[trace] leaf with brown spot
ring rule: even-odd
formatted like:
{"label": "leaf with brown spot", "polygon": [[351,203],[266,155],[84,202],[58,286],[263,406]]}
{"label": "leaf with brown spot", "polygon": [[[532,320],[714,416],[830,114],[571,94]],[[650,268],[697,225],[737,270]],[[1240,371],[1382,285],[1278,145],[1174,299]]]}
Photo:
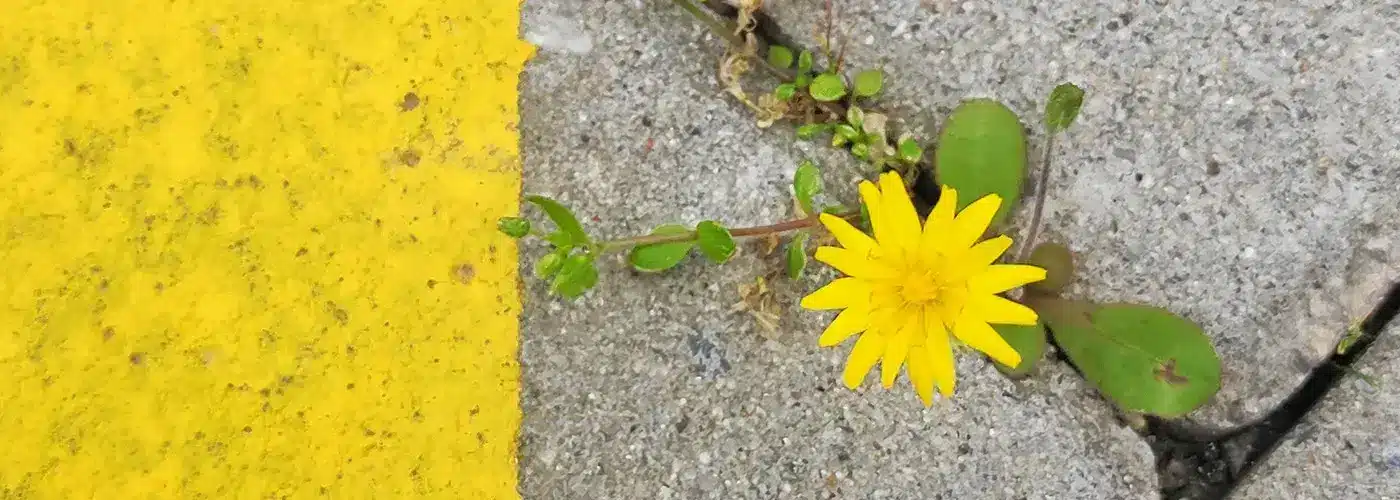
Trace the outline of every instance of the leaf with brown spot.
{"label": "leaf with brown spot", "polygon": [[1170,418],[1181,417],[1207,403],[1220,388],[1221,376],[1220,360],[1209,339],[1197,325],[1164,309],[1134,304],[1113,304],[1099,305],[1083,301],[1037,296],[1027,304],[1037,311],[1068,358],[1099,391],[1124,410]]}

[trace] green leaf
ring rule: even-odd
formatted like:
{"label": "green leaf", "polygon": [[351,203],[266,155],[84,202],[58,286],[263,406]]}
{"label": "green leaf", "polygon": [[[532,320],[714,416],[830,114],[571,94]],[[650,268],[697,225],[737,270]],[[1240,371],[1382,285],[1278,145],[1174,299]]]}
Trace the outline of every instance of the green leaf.
{"label": "green leaf", "polygon": [[[577,219],[569,209],[551,198],[539,195],[526,195],[525,200],[534,204],[544,211],[549,218],[555,223],[563,237],[560,241],[556,242],[556,246],[570,246],[587,244],[589,239],[582,226]],[[564,242],[564,245],[558,245],[559,242]]]}
{"label": "green leaf", "polygon": [[546,240],[550,242],[555,247],[561,249],[568,249],[574,247],[573,238],[561,230],[557,230],[546,235]]}
{"label": "green leaf", "polygon": [[1014,208],[1020,197],[1026,162],[1026,143],[1022,126],[1015,114],[1001,103],[988,99],[974,99],[965,101],[954,110],[942,131],[934,156],[939,182],[958,190],[958,210],[989,194],[998,194],[1003,200],[991,223],[993,227],[1004,221]]}
{"label": "green leaf", "polygon": [[853,142],[860,138],[862,134],[854,127],[852,125],[843,123],[835,126],[834,129],[836,135],[847,141]]}
{"label": "green leaf", "polygon": [[823,184],[819,168],[810,160],[803,160],[795,171],[793,181],[793,192],[801,207],[806,214],[811,214],[813,210],[813,203],[814,197],[823,191]]}
{"label": "green leaf", "polygon": [[561,268],[567,257],[567,249],[561,249],[546,255],[536,262],[533,268],[533,271],[536,278],[546,280],[554,276]]}
{"label": "green leaf", "polygon": [[829,124],[824,124],[818,123],[816,124],[806,124],[798,127],[796,131],[796,135],[798,139],[807,140],[813,138],[818,134],[829,130],[833,127]]}
{"label": "green leaf", "polygon": [[854,129],[861,129],[864,122],[864,111],[857,106],[850,106],[847,111],[846,122]]}
{"label": "green leaf", "polygon": [[810,71],[813,67],[814,62],[813,59],[813,55],[810,51],[804,50],[799,53],[797,61],[797,71],[800,73],[805,73]]}
{"label": "green leaf", "polygon": [[794,56],[790,48],[782,46],[774,45],[769,47],[767,58],[768,63],[773,66],[783,69],[790,68],[794,61]]}
{"label": "green leaf", "polygon": [[808,87],[811,83],[813,79],[812,75],[804,73],[799,75],[795,78],[794,83],[799,89],[804,89]]}
{"label": "green leaf", "polygon": [[922,147],[918,144],[916,140],[911,137],[905,137],[898,143],[898,155],[901,161],[912,164],[919,162],[922,158],[924,152]]}
{"label": "green leaf", "polygon": [[993,327],[1021,357],[1021,362],[1018,366],[1012,367],[996,363],[996,367],[1005,374],[1014,378],[1019,378],[1030,374],[1043,356],[1047,345],[1046,334],[1043,323],[1038,322],[1032,326],[1017,325],[994,324]]}
{"label": "green leaf", "polygon": [[859,159],[864,160],[868,159],[870,151],[870,147],[868,143],[859,143],[853,144],[851,148],[851,153]]}
{"label": "green leaf", "polygon": [[797,87],[791,83],[785,83],[777,86],[774,93],[776,98],[783,101],[789,101],[796,95]]}
{"label": "green leaf", "polygon": [[1045,107],[1044,116],[1045,125],[1050,133],[1058,133],[1068,128],[1076,119],[1082,106],[1085,91],[1071,83],[1066,82],[1055,87],[1052,91]]}
{"label": "green leaf", "polygon": [[698,246],[701,252],[715,263],[725,263],[732,257],[737,249],[735,241],[729,231],[717,222],[707,220],[699,223],[696,228]]}
{"label": "green leaf", "polygon": [[531,224],[529,220],[521,217],[503,217],[498,220],[498,230],[503,233],[512,238],[519,239],[529,234],[531,228]]}
{"label": "green leaf", "polygon": [[805,245],[809,235],[805,231],[795,235],[789,243],[786,254],[786,266],[788,277],[791,279],[796,280],[800,278],[807,264],[807,256]]}
{"label": "green leaf", "polygon": [[1029,257],[1027,263],[1046,270],[1046,279],[1028,285],[1026,287],[1039,293],[1052,294],[1058,294],[1072,281],[1074,272],[1073,255],[1069,249],[1059,244],[1045,242],[1036,246]]}
{"label": "green leaf", "polygon": [[[696,244],[694,240],[636,246],[630,251],[629,260],[636,270],[646,272],[659,272],[672,268],[681,262]],[[692,232],[687,226],[676,224],[665,224],[654,229],[650,234],[657,235],[677,235]]]}
{"label": "green leaf", "polygon": [[884,74],[881,70],[875,69],[869,69],[860,72],[855,77],[853,83],[853,91],[855,96],[860,97],[869,97],[877,95],[883,89],[884,78]]}
{"label": "green leaf", "polygon": [[1113,304],[1098,306],[1087,302],[1052,298],[1043,298],[1030,302],[1048,325],[1052,335],[1071,361],[1098,390],[1124,410],[1170,418],[1182,417],[1207,403],[1220,388],[1221,376],[1220,360],[1209,339],[1197,325],[1164,309],[1134,304]]}
{"label": "green leaf", "polygon": [[591,258],[581,253],[567,258],[561,265],[551,285],[551,292],[571,300],[580,296],[589,289],[596,285],[598,276],[597,270]]}
{"label": "green leaf", "polygon": [[823,73],[816,76],[811,83],[809,92],[815,100],[823,102],[829,102],[838,100],[845,96],[847,91],[845,84],[841,76],[830,73]]}

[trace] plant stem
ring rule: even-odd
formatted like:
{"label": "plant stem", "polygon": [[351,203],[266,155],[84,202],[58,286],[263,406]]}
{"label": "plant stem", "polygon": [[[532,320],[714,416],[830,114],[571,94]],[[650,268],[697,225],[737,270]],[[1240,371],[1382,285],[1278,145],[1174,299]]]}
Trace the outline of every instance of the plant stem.
{"label": "plant stem", "polygon": [[[736,238],[747,238],[760,237],[813,227],[820,225],[819,216],[815,215],[807,218],[790,220],[768,225],[729,229],[730,235]],[[601,252],[606,252],[635,246],[694,241],[697,237],[697,232],[692,230],[685,233],[652,235],[647,235],[600,242],[598,246]],[[833,214],[844,219],[859,217],[859,212]]]}
{"label": "plant stem", "polygon": [[1038,180],[1036,188],[1035,200],[1031,223],[1025,240],[1017,255],[1016,262],[1024,262],[1034,247],[1041,222],[1050,181],[1051,161],[1055,138],[1057,133],[1052,132],[1047,137],[1042,160],[1037,176]]}

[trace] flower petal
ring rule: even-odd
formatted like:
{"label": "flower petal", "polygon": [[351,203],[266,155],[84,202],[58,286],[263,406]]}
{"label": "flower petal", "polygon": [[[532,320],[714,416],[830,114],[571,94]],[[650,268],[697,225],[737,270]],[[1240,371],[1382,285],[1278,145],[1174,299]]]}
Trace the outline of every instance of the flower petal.
{"label": "flower petal", "polygon": [[868,304],[870,300],[871,287],[869,283],[855,278],[846,277],[836,279],[803,298],[800,303],[801,307],[811,310],[827,310],[847,308],[857,304]]}
{"label": "flower petal", "polygon": [[866,279],[884,279],[895,276],[895,271],[877,261],[868,258],[851,250],[835,247],[824,246],[818,248],[814,255],[815,259],[828,265],[849,276]]}
{"label": "flower petal", "polygon": [[870,324],[870,317],[868,305],[859,305],[845,309],[837,315],[822,333],[818,340],[819,347],[832,347],[840,344],[853,335],[867,329]]}
{"label": "flower petal", "polygon": [[963,316],[959,320],[971,315],[980,322],[987,323],[1021,325],[1035,325],[1039,317],[1033,310],[1026,306],[997,295],[988,295],[982,294],[969,297],[968,303],[965,307]]}
{"label": "flower petal", "polygon": [[920,333],[923,327],[920,310],[916,309],[911,311],[897,333],[891,337],[887,343],[885,353],[882,362],[881,381],[884,388],[888,389],[892,387],[898,375],[900,369],[903,365],[910,350],[910,345],[915,335]]}
{"label": "flower petal", "polygon": [[908,375],[917,394],[926,407],[932,405],[933,395],[933,389],[935,385],[933,366],[928,348],[923,343],[913,347],[909,352],[908,367]]}
{"label": "flower petal", "polygon": [[916,250],[915,246],[919,243],[921,233],[919,219],[900,174],[896,172],[888,172],[880,176],[881,197],[883,202],[881,215],[883,224],[890,229],[881,235],[887,238],[879,241],[882,246],[889,246],[910,252]]}
{"label": "flower petal", "polygon": [[871,228],[872,234],[876,241],[880,241],[882,235],[886,230],[882,215],[882,196],[875,184],[869,181],[863,181],[858,185],[858,190],[866,209]]}
{"label": "flower petal", "polygon": [[936,253],[943,248],[952,229],[957,202],[957,191],[945,185],[941,187],[940,197],[926,219],[924,225],[920,243],[919,254],[923,255]]}
{"label": "flower petal", "polygon": [[1014,367],[1021,364],[1021,356],[993,328],[984,321],[969,314],[964,314],[955,324],[953,330],[954,335],[965,344],[987,355],[1002,365]]}
{"label": "flower petal", "polygon": [[1004,235],[1000,235],[975,244],[966,250],[961,264],[964,269],[980,271],[995,262],[1012,244],[1012,239]]}
{"label": "flower petal", "polygon": [[848,388],[853,390],[859,387],[861,383],[874,365],[878,362],[883,353],[886,341],[881,332],[870,332],[860,336],[849,356],[843,374],[843,381]]}
{"label": "flower petal", "polygon": [[1013,265],[1003,265],[999,264],[990,266],[981,273],[972,277],[968,283],[970,291],[975,294],[995,294],[1007,291],[1032,283],[1044,280],[1046,276],[1046,270],[1034,266],[1017,264]]}
{"label": "flower petal", "polygon": [[984,235],[1002,202],[1001,197],[995,194],[988,194],[970,204],[956,216],[949,238],[949,246],[953,248],[968,248]]}
{"label": "flower petal", "polygon": [[925,311],[924,320],[925,349],[929,357],[931,370],[933,378],[943,397],[950,397],[954,394],[956,380],[955,363],[947,329],[937,314],[932,311]]}
{"label": "flower petal", "polygon": [[821,222],[843,247],[859,254],[866,254],[876,246],[876,241],[856,228],[843,218],[823,212],[819,217]]}

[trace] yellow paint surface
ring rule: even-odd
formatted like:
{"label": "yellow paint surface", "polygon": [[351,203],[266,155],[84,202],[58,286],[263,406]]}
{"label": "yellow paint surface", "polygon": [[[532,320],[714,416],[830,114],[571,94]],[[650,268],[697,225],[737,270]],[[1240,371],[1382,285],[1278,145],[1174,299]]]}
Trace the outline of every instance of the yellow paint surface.
{"label": "yellow paint surface", "polygon": [[251,2],[183,0],[10,0],[0,16],[0,426],[0,498],[60,499],[231,498],[516,498],[515,436],[520,419],[518,402],[516,248],[494,230],[494,219],[518,210],[517,78],[531,47],[518,39],[519,4],[516,0]]}

